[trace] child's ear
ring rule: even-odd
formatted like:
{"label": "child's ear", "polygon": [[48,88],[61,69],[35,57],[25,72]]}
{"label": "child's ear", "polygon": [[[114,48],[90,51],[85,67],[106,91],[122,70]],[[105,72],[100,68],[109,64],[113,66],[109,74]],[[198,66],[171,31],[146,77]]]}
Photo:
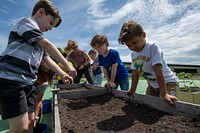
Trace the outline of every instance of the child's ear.
{"label": "child's ear", "polygon": [[143,38],[146,38],[146,32],[143,32],[142,35]]}
{"label": "child's ear", "polygon": [[38,11],[38,15],[39,17],[43,15],[45,13],[45,9],[44,8],[40,8]]}

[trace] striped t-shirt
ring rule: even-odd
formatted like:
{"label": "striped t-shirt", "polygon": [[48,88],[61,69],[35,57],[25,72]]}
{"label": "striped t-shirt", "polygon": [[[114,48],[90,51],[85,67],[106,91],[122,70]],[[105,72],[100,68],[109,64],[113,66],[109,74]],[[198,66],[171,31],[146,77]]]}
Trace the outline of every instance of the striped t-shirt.
{"label": "striped t-shirt", "polygon": [[49,54],[45,53],[43,49],[38,45],[36,41],[45,38],[41,31],[40,31],[39,27],[37,23],[32,17],[27,17],[29,18],[23,18],[18,21],[13,28],[9,36],[7,48],[2,53],[0,59],[0,78],[2,78],[20,82],[27,85],[32,85],[35,81],[37,79],[37,75],[38,68],[42,59],[42,57],[47,55]]}

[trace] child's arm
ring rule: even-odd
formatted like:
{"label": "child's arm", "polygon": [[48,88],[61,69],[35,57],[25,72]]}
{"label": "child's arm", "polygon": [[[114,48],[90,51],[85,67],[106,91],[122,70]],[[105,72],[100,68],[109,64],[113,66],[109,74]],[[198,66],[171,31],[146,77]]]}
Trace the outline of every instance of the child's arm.
{"label": "child's arm", "polygon": [[139,79],[139,74],[135,71],[137,70],[132,70],[132,80],[131,87],[128,91],[127,94],[130,94],[135,93],[138,83]]}
{"label": "child's arm", "polygon": [[95,71],[96,71],[96,70],[98,67],[99,66],[98,63],[96,65],[92,67],[92,70]]}
{"label": "child's arm", "polygon": [[157,81],[160,89],[160,95],[171,105],[173,105],[173,101],[178,100],[176,97],[168,94],[166,88],[166,84],[164,76],[162,69],[162,65],[161,64],[157,64],[153,66],[154,72],[156,76]]}
{"label": "child's arm", "polygon": [[102,66],[103,73],[107,81],[108,83],[109,81],[110,80],[107,72],[105,68]]}
{"label": "child's arm", "polygon": [[63,83],[72,83],[73,81],[72,77],[71,77],[60,68],[49,56],[45,56],[44,58],[43,56],[43,59],[45,62],[50,68],[52,70],[62,77]]}
{"label": "child's arm", "polygon": [[111,78],[109,82],[109,86],[111,87],[115,87],[117,85],[114,83],[117,71],[117,69],[118,63],[114,63],[116,64],[112,64],[111,73]]}
{"label": "child's arm", "polygon": [[76,72],[76,71],[63,56],[60,52],[56,47],[56,46],[51,43],[48,39],[44,38],[44,39],[39,40],[37,43],[48,53],[55,59],[66,67],[69,72],[70,75],[74,77],[75,77],[77,73]]}
{"label": "child's arm", "polygon": [[160,94],[163,98],[165,96],[167,92],[166,89],[166,85],[164,76],[162,70],[162,65],[161,64],[157,64],[153,66],[154,72],[156,76],[157,81],[160,89]]}

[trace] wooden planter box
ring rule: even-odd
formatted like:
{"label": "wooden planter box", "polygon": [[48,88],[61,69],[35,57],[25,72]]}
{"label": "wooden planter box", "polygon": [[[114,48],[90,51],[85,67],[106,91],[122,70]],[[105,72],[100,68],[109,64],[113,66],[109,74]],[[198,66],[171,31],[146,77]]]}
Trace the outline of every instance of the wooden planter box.
{"label": "wooden planter box", "polygon": [[[200,105],[196,104],[188,103],[180,101],[175,101],[174,103],[174,107],[169,106],[165,100],[164,102],[164,99],[147,95],[137,94],[127,95],[126,91],[117,90],[113,89],[109,89],[89,84],[65,84],[61,85],[56,85],[52,91],[53,93],[53,126],[52,128],[54,133],[61,133],[61,123],[59,113],[59,106],[58,108],[60,98],[69,99],[78,99],[87,97],[92,96],[98,96],[104,94],[111,93],[116,97],[122,98],[122,99],[130,101],[137,104],[142,104],[155,109],[166,112],[172,115],[183,116],[200,119]],[[82,86],[83,87],[85,88],[83,90]]]}
{"label": "wooden planter box", "polygon": [[180,101],[188,102],[191,103],[200,104],[200,91],[198,90],[195,92],[196,91],[192,92],[188,92],[180,91],[178,92],[178,96],[177,96]]}

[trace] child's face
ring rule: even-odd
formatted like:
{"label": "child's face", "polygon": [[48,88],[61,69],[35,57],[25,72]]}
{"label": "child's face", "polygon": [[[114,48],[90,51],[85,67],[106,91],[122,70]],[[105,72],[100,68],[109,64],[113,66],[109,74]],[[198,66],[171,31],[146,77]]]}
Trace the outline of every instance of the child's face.
{"label": "child's face", "polygon": [[96,56],[96,54],[92,53],[90,54],[89,55],[92,60],[94,60]]}
{"label": "child's face", "polygon": [[46,31],[53,29],[51,28],[55,27],[58,22],[58,19],[54,19],[51,15],[46,15],[44,10],[43,13],[41,10],[39,16],[36,20],[38,24],[41,31],[42,32],[48,32]]}
{"label": "child's face", "polygon": [[106,45],[107,44],[101,44],[103,45],[97,44],[96,45],[92,47],[95,49],[96,49],[96,50],[100,55],[104,55],[106,52],[108,48]]}
{"label": "child's face", "polygon": [[143,48],[145,44],[145,38],[146,36],[145,31],[141,36],[137,37],[132,37],[128,40],[126,42],[126,46],[131,50],[136,52],[140,52]]}

